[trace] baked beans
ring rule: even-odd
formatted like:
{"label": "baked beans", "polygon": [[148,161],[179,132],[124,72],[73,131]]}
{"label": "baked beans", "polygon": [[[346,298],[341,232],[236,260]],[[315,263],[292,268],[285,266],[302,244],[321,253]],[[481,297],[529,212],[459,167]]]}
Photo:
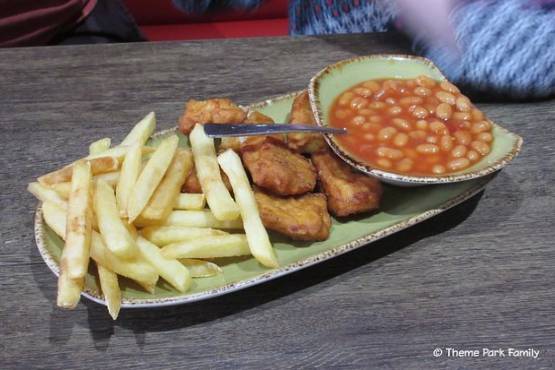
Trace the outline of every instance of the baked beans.
{"label": "baked beans", "polygon": [[356,85],[340,94],[332,105],[330,115],[330,125],[334,127],[346,127],[350,134],[335,137],[343,147],[353,155],[375,167],[404,174],[419,175],[443,175],[463,170],[477,162],[490,153],[494,140],[491,123],[456,86],[447,81],[438,81],[426,76],[420,76],[414,79],[390,79],[370,80]]}

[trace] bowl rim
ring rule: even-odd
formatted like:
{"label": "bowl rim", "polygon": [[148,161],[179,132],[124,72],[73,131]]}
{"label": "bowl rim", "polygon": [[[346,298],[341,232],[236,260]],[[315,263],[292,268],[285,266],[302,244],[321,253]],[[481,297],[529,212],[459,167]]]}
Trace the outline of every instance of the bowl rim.
{"label": "bowl rim", "polygon": [[[405,175],[387,171],[371,167],[370,165],[358,160],[341,148],[341,145],[336,142],[332,135],[325,133],[324,138],[328,145],[340,158],[353,167],[362,172],[388,182],[419,185],[434,184],[441,184],[454,183],[479,178],[495,172],[503,168],[515,158],[520,152],[523,142],[522,137],[489,120],[495,128],[507,134],[515,137],[514,143],[511,149],[507,154],[493,162],[483,169],[479,169],[468,172],[462,172],[438,176],[425,176]],[[320,79],[333,72],[340,67],[349,64],[357,63],[362,61],[379,59],[384,60],[410,60],[425,64],[429,68],[436,71],[444,80],[448,80],[445,76],[433,62],[426,58],[418,56],[401,54],[371,54],[373,55],[359,56],[343,60],[327,66],[315,74],[311,79],[308,86],[309,100],[315,119],[317,125],[322,127],[326,126],[323,121],[323,114],[319,97],[320,85]]]}

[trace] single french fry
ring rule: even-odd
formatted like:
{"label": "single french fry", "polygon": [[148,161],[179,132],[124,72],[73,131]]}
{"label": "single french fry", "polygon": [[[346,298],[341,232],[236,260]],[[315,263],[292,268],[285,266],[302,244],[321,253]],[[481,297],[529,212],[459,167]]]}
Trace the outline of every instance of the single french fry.
{"label": "single french fry", "polygon": [[[137,257],[132,259],[121,259],[111,252],[106,246],[99,233],[92,231],[90,250],[90,256],[96,263],[118,274],[134,280],[146,289],[147,291],[152,292],[158,279],[158,274],[154,268],[148,262],[143,259],[140,252]],[[48,202],[43,204],[42,210],[44,220],[51,229],[63,239],[65,239],[66,219],[66,211],[62,209],[54,204]]]}
{"label": "single french fry", "polygon": [[110,148],[111,144],[111,139],[109,138],[103,138],[93,142],[89,145],[89,155],[97,155],[105,152]]}
{"label": "single french fry", "polygon": [[200,210],[196,211],[192,210],[178,210],[170,213],[167,219],[165,220],[164,225],[169,226],[178,226],[206,228],[227,229],[243,229],[242,219],[237,219],[230,221],[221,221],[216,218],[210,210]]}
{"label": "single french fry", "polygon": [[185,266],[174,259],[168,259],[164,257],[158,247],[142,237],[137,237],[137,244],[144,258],[157,270],[158,274],[178,290],[181,292],[187,291],[192,283],[191,276],[188,270]]}
{"label": "single french fry", "polygon": [[66,210],[60,207],[54,203],[47,201],[42,204],[42,213],[45,223],[59,236],[65,241],[66,225]]}
{"label": "single french fry", "polygon": [[107,246],[113,253],[122,258],[131,258],[137,254],[137,247],[130,233],[120,218],[116,203],[114,191],[106,182],[100,180],[96,182],[96,188],[94,194],[94,210],[96,214],[99,228],[101,235]]}
{"label": "single french fry", "polygon": [[91,205],[92,177],[89,164],[84,161],[76,163],[73,167],[72,187],[68,203],[66,226],[66,241],[62,253],[60,265],[63,271],[65,269],[69,277],[73,279],[83,278],[88,271],[90,243],[92,228],[92,209]]}
{"label": "single french fry", "polygon": [[191,132],[189,136],[190,142],[194,157],[195,166],[195,170],[203,192],[206,196],[207,202],[216,219],[223,221],[230,221],[239,218],[239,208],[231,196],[222,179],[216,156],[214,141],[205,134],[203,126],[197,124]]}
{"label": "single french fry", "polygon": [[[65,270],[60,265],[60,270],[58,278],[57,297],[57,306],[66,309],[72,309],[76,307],[79,301],[81,292],[84,286],[84,278],[71,279]],[[42,209],[42,213],[45,223],[60,237],[65,240],[66,226],[66,210],[51,202],[43,202]]]}
{"label": "single french fry", "polygon": [[154,112],[149,112],[143,119],[137,123],[121,143],[120,145],[124,146],[133,145],[138,143],[143,146],[148,140],[154,131],[156,127],[156,117]]}
{"label": "single french fry", "polygon": [[245,234],[232,234],[220,236],[209,236],[189,241],[169,244],[161,249],[162,255],[168,258],[206,258],[229,257],[251,255]]}
{"label": "single french fry", "polygon": [[206,198],[204,194],[192,193],[181,193],[178,197],[173,209],[192,210],[203,210],[206,206]]}
{"label": "single french fry", "polygon": [[57,183],[50,186],[50,189],[55,191],[63,200],[67,201],[68,198],[69,200],[69,195],[71,191],[71,182],[64,182],[60,183]]}
{"label": "single french fry", "polygon": [[219,274],[223,272],[221,268],[216,264],[212,262],[207,261],[198,259],[189,259],[185,258],[179,260],[182,264],[186,266],[190,273],[193,278],[211,277]]}
{"label": "single french fry", "polygon": [[263,265],[270,268],[278,268],[279,264],[268,235],[260,217],[256,200],[240,158],[232,149],[228,149],[223,153],[218,156],[218,161],[223,171],[228,177],[231,184],[236,201],[239,206],[245,232],[250,250],[253,256]]}
{"label": "single french fry", "polygon": [[74,309],[77,305],[79,301],[81,292],[84,286],[84,278],[71,279],[66,272],[60,271],[60,274],[58,278],[57,301],[57,306],[61,308],[70,309]]}
{"label": "single french fry", "polygon": [[153,243],[159,246],[162,246],[173,243],[192,240],[207,236],[224,235],[228,235],[228,233],[223,231],[210,228],[184,227],[179,226],[152,226],[141,229],[142,236]]}
{"label": "single french fry", "polygon": [[[90,160],[108,156],[115,158],[121,163],[127,153],[131,149],[131,145],[121,145],[110,148],[102,153],[93,155],[89,155],[84,159]],[[142,146],[141,149],[143,156],[154,152],[155,148],[148,146]]]}
{"label": "single french fry", "polygon": [[39,200],[44,203],[49,202],[53,203],[64,209],[68,208],[67,207],[67,201],[59,195],[59,193],[52,189],[42,185],[37,182],[33,182],[28,184],[27,190],[32,194]]}
{"label": "single french fry", "polygon": [[[93,175],[115,171],[118,169],[120,164],[117,158],[110,156],[101,156],[101,157],[85,160],[89,163]],[[50,186],[57,183],[71,181],[71,179],[74,163],[60,169],[39,177],[38,182],[45,186]]]}
{"label": "single french fry", "polygon": [[98,272],[101,290],[104,296],[105,300],[107,304],[108,312],[115,321],[117,318],[120,310],[121,304],[121,291],[119,285],[117,274],[101,265],[97,264],[97,268]]}
{"label": "single french fry", "polygon": [[171,213],[179,195],[181,187],[190,173],[193,165],[191,151],[183,150],[178,149],[175,154],[173,159],[164,176],[160,183],[152,195],[149,201],[139,216],[139,223],[150,223],[161,222]]}
{"label": "single french fry", "polygon": [[128,207],[127,214],[130,222],[133,222],[141,213],[147,204],[157,187],[160,183],[164,175],[171,163],[176,151],[178,143],[178,137],[174,135],[162,141],[145,166],[135,184],[131,192],[128,202]]}
{"label": "single french fry", "polygon": [[110,172],[99,174],[93,177],[93,181],[101,180],[105,181],[107,183],[112,187],[116,186],[120,176],[121,172],[119,171],[112,171],[114,172]]}
{"label": "single french fry", "polygon": [[127,213],[128,199],[140,173],[142,165],[142,155],[140,143],[136,143],[126,154],[122,164],[120,174],[116,188],[116,199],[120,217],[125,218],[127,217]]}

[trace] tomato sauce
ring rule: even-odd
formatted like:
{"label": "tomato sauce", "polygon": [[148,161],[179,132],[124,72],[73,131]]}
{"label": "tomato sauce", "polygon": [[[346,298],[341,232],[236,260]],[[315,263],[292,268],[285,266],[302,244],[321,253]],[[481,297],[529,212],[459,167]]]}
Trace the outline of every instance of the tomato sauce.
{"label": "tomato sauce", "polygon": [[420,76],[414,79],[382,79],[365,81],[350,88],[340,94],[333,103],[330,112],[330,126],[335,127],[344,127],[348,129],[348,134],[335,137],[343,148],[357,159],[379,169],[402,174],[422,176],[433,176],[449,174],[463,170],[477,162],[490,152],[493,141],[492,124],[454,85],[446,81],[437,81],[425,76]]}

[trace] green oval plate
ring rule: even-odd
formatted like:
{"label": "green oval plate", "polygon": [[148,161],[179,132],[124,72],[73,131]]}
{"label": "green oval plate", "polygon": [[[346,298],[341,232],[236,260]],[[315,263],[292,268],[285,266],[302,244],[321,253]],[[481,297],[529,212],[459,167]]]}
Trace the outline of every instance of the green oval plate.
{"label": "green oval plate", "polygon": [[[309,86],[310,103],[318,125],[325,126],[329,123],[329,110],[335,98],[342,92],[356,84],[370,79],[393,78],[415,78],[420,75],[425,75],[437,80],[447,80],[441,72],[430,60],[418,56],[386,54],[377,54],[345,60],[328,66],[316,74],[311,80]],[[401,186],[414,186],[436,184],[444,184],[470,180],[491,174],[503,168],[519,153],[522,143],[522,138],[515,134],[492,122],[494,139],[491,152],[475,164],[459,172],[438,176],[409,176],[374,168],[347,152],[333,135],[325,135],[326,140],[335,153],[352,166],[363,172],[378,178],[383,182]]]}
{"label": "green oval plate", "polygon": [[[332,258],[352,250],[363,247],[372,242],[407,228],[439,214],[471,197],[480,191],[491,180],[492,176],[486,176],[479,179],[453,184],[413,188],[402,188],[386,185],[381,211],[364,218],[350,219],[334,219],[330,237],[327,241],[311,243],[287,241],[275,233],[270,235],[274,245],[281,267],[271,270],[261,267],[253,258],[233,260],[227,260],[222,265],[223,273],[214,277],[193,279],[192,289],[186,293],[179,293],[162,280],[158,283],[154,294],[149,294],[132,282],[124,278],[119,279],[122,292],[122,307],[128,308],[168,306],[193,302],[229,293],[282,276]],[[64,242],[43,222],[40,205],[35,216],[35,236],[39,251],[49,268],[57,275],[59,271],[58,266]],[[277,122],[284,122],[288,114],[295,94],[290,94],[255,104],[250,107],[272,117]],[[87,276],[83,296],[101,304],[105,304],[100,292],[96,274],[91,271]],[[155,146],[158,137],[175,132],[175,129],[159,133],[153,140]],[[180,134],[180,145],[187,146],[187,138]]]}

